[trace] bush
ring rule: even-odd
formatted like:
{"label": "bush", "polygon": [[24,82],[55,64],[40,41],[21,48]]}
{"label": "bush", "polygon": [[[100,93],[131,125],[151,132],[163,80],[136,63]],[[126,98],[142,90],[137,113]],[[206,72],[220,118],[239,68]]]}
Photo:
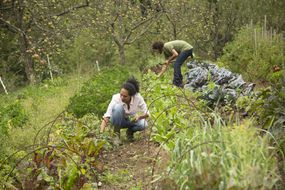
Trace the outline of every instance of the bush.
{"label": "bush", "polygon": [[111,99],[113,94],[119,91],[119,89],[122,84],[127,78],[129,73],[127,72],[125,68],[116,66],[118,67],[108,69],[96,74],[93,78],[86,82],[80,91],[75,96],[70,99],[70,103],[67,108],[67,111],[74,114],[77,117],[81,117],[88,113],[93,113],[100,117],[104,114]]}
{"label": "bush", "polygon": [[15,102],[7,106],[2,106],[4,107],[0,108],[0,134],[3,135],[8,135],[8,132],[9,128],[18,127],[22,127],[28,120],[28,116],[25,112],[24,108],[23,107],[17,99]]}
{"label": "bush", "polygon": [[274,68],[282,68],[282,42],[280,35],[276,34],[273,35],[272,32],[264,31],[263,28],[256,26],[258,27],[246,27],[240,30],[236,37],[234,41],[226,45],[223,51],[223,55],[220,60],[222,62],[234,72],[240,73],[246,78],[252,81],[261,80],[270,81],[274,83],[278,82],[279,77],[273,76],[275,72]]}

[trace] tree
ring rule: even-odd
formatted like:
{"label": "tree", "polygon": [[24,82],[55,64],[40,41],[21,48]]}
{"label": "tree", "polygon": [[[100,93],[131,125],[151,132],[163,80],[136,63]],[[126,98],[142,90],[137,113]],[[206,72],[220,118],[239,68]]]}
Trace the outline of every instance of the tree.
{"label": "tree", "polygon": [[35,0],[20,0],[16,1],[10,0],[5,1],[1,2],[0,27],[6,31],[4,32],[11,32],[17,37],[18,47],[20,51],[20,57],[21,61],[24,66],[27,79],[32,84],[36,83],[35,67],[35,63],[39,63],[44,64],[44,61],[41,55],[49,53],[44,49],[46,49],[56,44],[53,41],[54,37],[51,37],[57,32],[55,24],[58,20],[59,17],[79,8],[85,7],[89,5],[88,0],[86,0],[82,3],[77,1],[72,4],[63,0],[52,0],[48,1],[42,0],[41,1]]}
{"label": "tree", "polygon": [[149,10],[147,15],[145,11],[142,15],[141,3],[137,3],[127,0],[115,0],[113,1],[101,1],[93,4],[94,11],[93,13],[94,23],[95,27],[100,27],[111,35],[114,42],[117,45],[120,59],[120,64],[124,65],[126,61],[125,54],[125,46],[133,43],[142,37],[143,37],[157,17],[159,17],[160,13],[153,10]]}

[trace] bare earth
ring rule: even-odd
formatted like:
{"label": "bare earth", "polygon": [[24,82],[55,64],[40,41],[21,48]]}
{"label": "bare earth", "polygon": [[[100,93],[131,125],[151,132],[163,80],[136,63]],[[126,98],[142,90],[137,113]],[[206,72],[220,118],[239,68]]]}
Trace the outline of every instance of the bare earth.
{"label": "bare earth", "polygon": [[133,142],[131,143],[124,141],[122,145],[109,152],[105,152],[102,160],[104,167],[104,171],[102,175],[102,184],[99,190],[141,190],[156,189],[160,189],[164,186],[162,181],[159,177],[165,170],[167,166],[167,162],[169,158],[166,152],[159,145],[149,141],[145,133],[141,135],[144,137],[138,138]]}

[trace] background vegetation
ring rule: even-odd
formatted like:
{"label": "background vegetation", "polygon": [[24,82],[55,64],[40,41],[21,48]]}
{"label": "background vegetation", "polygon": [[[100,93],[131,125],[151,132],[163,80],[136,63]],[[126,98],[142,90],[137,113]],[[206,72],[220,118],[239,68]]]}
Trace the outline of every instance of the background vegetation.
{"label": "background vegetation", "polygon": [[[284,56],[285,2],[280,0],[175,0],[171,1],[159,0],[117,0],[113,1],[85,0],[1,0],[0,5],[0,78],[2,82],[0,88],[0,187],[30,189],[30,187],[42,188],[68,189],[83,187],[90,189],[91,182],[98,181],[100,176],[96,169],[100,150],[113,148],[107,133],[98,137],[98,125],[112,94],[116,92],[122,83],[128,76],[133,75],[140,79],[142,92],[150,108],[152,116],[150,120],[151,140],[158,142],[164,149],[169,151],[171,159],[167,172],[157,177],[174,180],[176,185],[183,189],[283,189],[285,182],[284,152],[285,148],[285,69]],[[216,61],[219,65],[241,74],[246,80],[256,83],[258,88],[252,97],[240,97],[233,107],[229,105],[209,109],[204,101],[197,100],[199,94],[175,90],[171,86],[171,71],[158,80],[153,73],[147,72],[150,67],[162,62],[163,58],[152,54],[150,45],[157,40],[168,41],[181,38],[193,45],[196,59]]]}

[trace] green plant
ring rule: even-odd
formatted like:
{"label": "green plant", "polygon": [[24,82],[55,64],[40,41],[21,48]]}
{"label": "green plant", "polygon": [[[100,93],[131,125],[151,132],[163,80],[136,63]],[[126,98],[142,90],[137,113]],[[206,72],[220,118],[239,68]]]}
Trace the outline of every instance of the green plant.
{"label": "green plant", "polygon": [[[151,115],[151,124],[152,139],[158,142],[169,151],[171,158],[169,169],[169,177],[175,180],[181,189],[271,189],[278,186],[280,179],[276,155],[279,150],[278,146],[272,149],[271,144],[274,138],[271,133],[266,133],[261,136],[259,129],[254,126],[254,120],[247,120],[241,121],[229,114],[222,116],[226,119],[222,119],[219,113],[213,112],[204,105],[206,104],[201,101],[197,101],[197,95],[172,86],[167,76],[157,79],[155,75],[148,73],[143,79],[145,90],[145,98],[148,103]],[[263,112],[264,108],[254,109],[264,104],[264,99],[257,97],[241,97],[237,103],[238,110],[243,110],[255,114]]]}
{"label": "green plant", "polygon": [[151,118],[150,125],[152,126],[151,130],[152,134],[152,139],[162,144],[166,143],[165,144],[167,149],[171,149],[173,146],[173,141],[168,139],[175,138],[175,134],[179,132],[184,129],[184,127],[188,125],[189,121],[194,123],[200,121],[200,115],[206,113],[207,108],[204,102],[195,100],[199,94],[192,93],[189,91],[185,91],[172,85],[170,81],[169,75],[165,74],[162,78],[158,79],[157,76],[150,72],[143,77],[143,82],[144,90],[142,93],[148,104],[149,109],[151,114]]}
{"label": "green plant", "polygon": [[205,122],[203,126],[191,126],[185,129],[183,133],[178,134],[175,142],[175,146],[172,152],[172,159],[170,169],[170,174],[178,183],[181,189],[272,189],[280,179],[277,173],[277,161],[275,157],[275,151],[270,150],[269,140],[271,136],[266,134],[262,137],[258,135],[258,129],[251,126],[252,124],[249,120],[238,125],[224,126],[223,121],[216,117],[214,127],[209,123]]}
{"label": "green plant", "polygon": [[284,48],[284,41],[280,40],[281,39],[279,34],[274,35],[267,30],[265,30],[259,26],[255,26],[251,27],[244,27],[240,30],[235,39],[231,42],[227,44],[223,50],[223,55],[219,60],[232,71],[238,73],[242,74],[245,78],[252,81],[256,81],[261,80],[270,81],[274,83],[278,82],[280,77],[276,77],[274,72],[272,72],[273,67],[277,67],[282,68],[282,58],[283,60],[282,45]]}
{"label": "green plant", "polygon": [[110,172],[105,172],[104,176],[102,177],[102,181],[106,182],[104,183],[113,184],[118,184],[126,182],[130,180],[131,178],[129,171],[125,169],[121,169],[123,170],[118,170],[115,174]]}
{"label": "green plant", "polygon": [[97,73],[93,78],[86,82],[82,88],[75,96],[70,99],[70,103],[67,108],[69,112],[74,114],[77,117],[81,117],[88,113],[93,113],[98,116],[102,116],[106,110],[109,103],[111,99],[113,94],[119,91],[121,85],[127,78],[129,74],[126,68],[118,66],[112,66],[112,68],[106,69],[101,72]]}
{"label": "green plant", "polygon": [[23,127],[26,122],[28,121],[28,117],[23,107],[20,102],[20,101],[17,100],[12,103],[4,107],[0,108],[0,134],[3,135],[8,135],[9,128],[19,127]]}
{"label": "green plant", "polygon": [[[13,154],[3,162],[1,161],[1,168],[6,167],[5,173],[1,171],[1,174],[5,180],[7,179],[17,186],[21,186],[25,189],[29,189],[32,186],[37,186],[40,190],[47,186],[51,188],[68,189],[80,189],[87,181],[87,180],[98,176],[97,169],[100,162],[98,158],[103,149],[108,148],[108,143],[105,135],[99,135],[99,124],[100,120],[95,116],[91,114],[86,115],[79,119],[74,118],[74,116],[64,113],[50,126],[46,126],[50,130],[42,143],[27,147],[28,151],[26,152],[21,151]],[[5,163],[9,161],[13,160],[13,162],[18,164]]]}

